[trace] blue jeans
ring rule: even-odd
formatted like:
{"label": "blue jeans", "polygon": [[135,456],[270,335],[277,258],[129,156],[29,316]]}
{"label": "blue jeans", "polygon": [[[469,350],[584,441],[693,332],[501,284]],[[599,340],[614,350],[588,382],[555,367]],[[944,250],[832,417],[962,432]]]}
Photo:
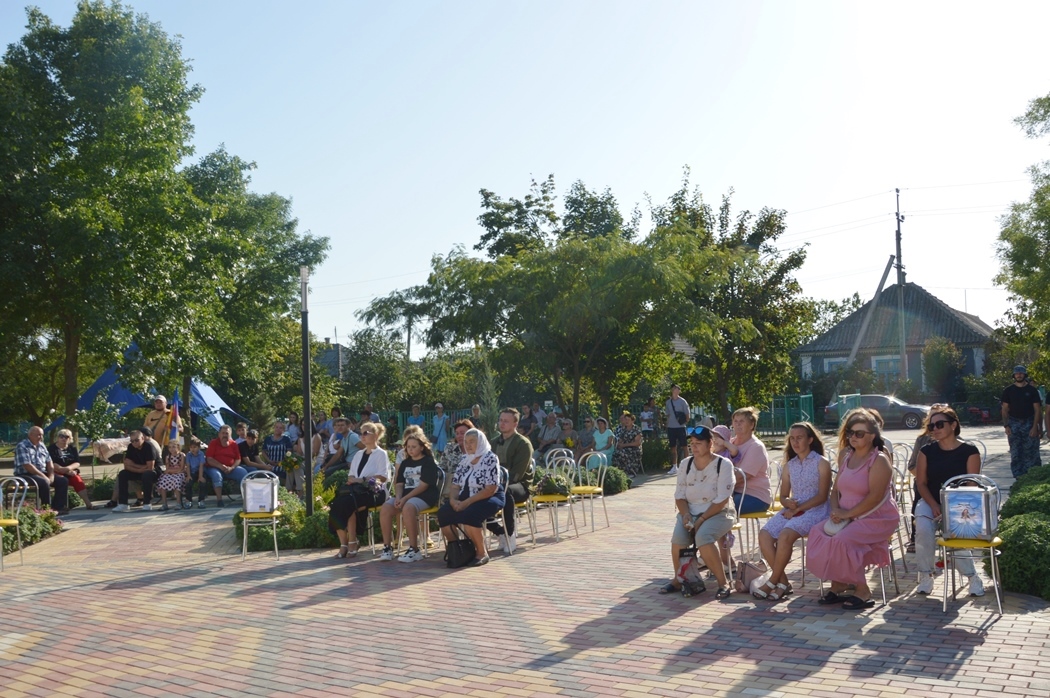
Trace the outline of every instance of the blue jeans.
{"label": "blue jeans", "polygon": [[751,514],[766,511],[770,508],[769,504],[751,495],[745,495],[741,504],[741,493],[734,491],[733,496],[734,506],[738,509],[740,514]]}
{"label": "blue jeans", "polygon": [[[203,466],[205,479],[209,481],[213,489],[221,489],[224,478],[235,482],[239,490],[241,482],[249,472],[242,466],[236,466],[229,474],[225,475],[218,469],[210,466]],[[199,468],[194,468],[191,464],[191,477],[188,487],[192,488],[192,483],[197,481],[199,472]],[[198,501],[202,501],[206,497],[208,493],[203,483],[201,483]],[[189,496],[192,497],[192,489],[189,489]]]}
{"label": "blue jeans", "polygon": [[1011,431],[1008,437],[1011,461],[1011,470],[1014,478],[1019,477],[1027,472],[1030,468],[1040,466],[1041,462],[1039,450],[1039,438],[1030,436],[1030,432],[1033,426],[1033,418],[1021,419],[1010,417],[1007,421]]}

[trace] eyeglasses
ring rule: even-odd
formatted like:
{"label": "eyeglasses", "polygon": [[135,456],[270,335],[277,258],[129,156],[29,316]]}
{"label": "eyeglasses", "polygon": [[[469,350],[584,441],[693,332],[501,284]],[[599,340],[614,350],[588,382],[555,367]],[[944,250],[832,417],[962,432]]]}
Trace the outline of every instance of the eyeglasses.
{"label": "eyeglasses", "polygon": [[846,430],[845,434],[847,438],[863,438],[868,435],[874,433],[863,430]]}
{"label": "eyeglasses", "polygon": [[934,422],[930,421],[929,425],[931,429],[938,429],[946,427],[948,425],[953,424],[955,420],[946,419]]}
{"label": "eyeglasses", "polygon": [[67,439],[71,438],[70,436],[66,435],[58,435],[57,439]]}

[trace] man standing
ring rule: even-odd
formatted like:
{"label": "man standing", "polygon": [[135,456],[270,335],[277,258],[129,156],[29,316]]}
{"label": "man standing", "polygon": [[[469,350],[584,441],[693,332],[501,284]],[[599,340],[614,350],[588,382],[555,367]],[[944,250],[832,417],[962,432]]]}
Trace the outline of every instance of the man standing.
{"label": "man standing", "polygon": [[139,430],[135,430],[130,433],[130,443],[125,453],[124,468],[117,477],[118,503],[114,510],[117,514],[131,511],[128,504],[129,494],[129,482],[133,480],[142,482],[142,511],[150,511],[152,507],[153,487],[157,477],[155,467],[161,459],[159,449]]}
{"label": "man standing", "polygon": [[501,466],[507,468],[509,475],[504,515],[507,526],[507,531],[500,530],[498,525],[493,529],[501,538],[503,550],[512,554],[516,547],[515,514],[515,504],[528,500],[528,476],[533,450],[530,440],[518,432],[519,412],[513,408],[505,408],[500,413],[497,425],[499,434],[492,443],[492,451],[496,454]]}
{"label": "man standing", "polygon": [[1002,395],[1001,413],[1010,448],[1012,474],[1017,479],[1031,468],[1041,465],[1039,450],[1039,434],[1042,417],[1042,402],[1037,389],[1028,382],[1026,366],[1018,365],[1013,368],[1014,383],[1005,388]]}
{"label": "man standing", "polygon": [[670,452],[671,465],[669,475],[677,475],[677,464],[684,458],[687,444],[686,430],[690,408],[688,403],[680,396],[681,390],[679,385],[673,384],[671,388],[671,397],[665,402],[666,423]]}
{"label": "man standing", "polygon": [[181,436],[183,426],[179,414],[166,405],[166,396],[158,395],[153,398],[153,410],[148,413],[144,421],[144,426],[150,429],[154,439],[160,446],[162,453],[167,444],[170,437],[170,426],[174,425]]}
{"label": "man standing", "polygon": [[[33,426],[28,430],[27,438],[18,443],[15,450],[14,475],[35,483],[40,505],[50,507],[60,513],[68,513],[68,481],[66,477],[56,473],[53,462],[43,441],[44,430],[38,426]],[[52,484],[55,489],[54,507],[52,506],[51,491]]]}

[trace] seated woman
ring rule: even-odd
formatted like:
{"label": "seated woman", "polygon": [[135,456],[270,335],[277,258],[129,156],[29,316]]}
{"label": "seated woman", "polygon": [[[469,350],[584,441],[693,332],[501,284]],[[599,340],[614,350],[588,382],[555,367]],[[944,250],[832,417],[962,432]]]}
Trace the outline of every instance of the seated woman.
{"label": "seated woman", "polygon": [[560,448],[567,448],[573,451],[579,442],[579,437],[573,426],[573,421],[568,418],[561,418],[560,425],[561,430],[557,439],[556,446]]}
{"label": "seated woman", "polygon": [[598,417],[596,421],[597,426],[593,436],[594,440],[593,451],[604,454],[608,464],[612,464],[615,451],[616,442],[614,432],[608,428],[608,421],[603,417]]}
{"label": "seated woman", "polygon": [[676,487],[674,495],[678,514],[671,542],[672,563],[675,574],[671,581],[660,589],[661,593],[670,593],[681,589],[682,585],[677,576],[680,550],[695,543],[703,561],[714,574],[719,586],[716,598],[725,600],[731,593],[716,543],[730,531],[735,521],[735,514],[731,500],[735,479],[732,463],[711,451],[711,430],[705,426],[688,429],[690,451],[692,455],[682,460],[678,467]]}
{"label": "seated woman", "polygon": [[738,450],[733,462],[746,474],[746,492],[744,492],[744,480],[738,480],[733,496],[735,505],[741,515],[768,511],[772,501],[770,488],[768,454],[764,444],[753,434],[757,424],[759,412],[755,407],[747,407],[736,410],[732,416],[734,436],[729,443]]}
{"label": "seated woman", "polygon": [[340,544],[337,558],[356,557],[359,546],[359,537],[366,532],[368,509],[383,504],[387,496],[386,484],[390,477],[390,464],[387,452],[376,445],[386,430],[382,424],[367,422],[360,427],[360,435],[363,448],[355,454],[349,468],[346,482],[330,505],[329,518],[329,528],[338,537]]}
{"label": "seated woman", "polygon": [[[831,588],[818,602],[823,605],[840,604],[846,609],[857,610],[874,607],[866,575],[867,568],[890,565],[889,538],[899,524],[899,514],[892,492],[893,471],[886,456],[881,451],[883,443],[876,420],[866,409],[860,408],[847,413],[839,433],[839,472],[830,496],[830,521],[835,523],[850,522],[842,530],[832,535],[827,534],[823,526],[811,527],[808,542],[808,567],[819,579],[831,581]],[[841,595],[850,584],[855,586],[854,595]]]}
{"label": "seated woman", "polygon": [[832,478],[831,464],[824,456],[824,446],[814,426],[806,421],[791,425],[786,439],[783,460],[787,465],[780,482],[780,497],[783,508],[765,524],[759,534],[759,546],[770,570],[770,580],[754,592],[754,597],[776,601],[793,592],[785,571],[791,557],[794,542],[809,533],[814,524],[822,523],[829,515],[828,501]]}
{"label": "seated woman", "polygon": [[594,433],[595,435],[594,420],[590,417],[585,417],[583,423],[583,427],[578,433],[578,437],[574,451],[575,459],[578,461],[581,455],[594,450]]}
{"label": "seated woman", "polygon": [[436,506],[440,492],[438,488],[439,470],[433,457],[430,443],[421,430],[405,438],[404,445],[406,456],[397,469],[394,498],[386,500],[380,510],[380,521],[384,545],[380,560],[393,560],[392,535],[394,517],[400,515],[403,528],[407,533],[409,544],[408,551],[399,557],[399,561],[409,563],[421,560],[425,557],[419,550],[418,537],[418,512]]}
{"label": "seated woman", "polygon": [[[956,411],[945,405],[934,405],[926,420],[927,429],[934,441],[919,450],[916,466],[916,488],[920,497],[915,506],[915,544],[918,579],[917,593],[930,594],[933,590],[934,561],[936,549],[936,530],[941,517],[940,492],[943,485],[950,478],[966,474],[979,474],[981,469],[981,454],[976,446],[959,440],[960,424]],[[955,557],[960,574],[969,578],[969,593],[973,596],[984,596],[983,580],[976,571],[971,557],[956,552]]]}
{"label": "seated woman", "polygon": [[490,560],[485,547],[482,526],[486,520],[505,507],[505,493],[500,487],[499,460],[490,449],[490,444],[482,431],[472,428],[464,436],[464,455],[454,474],[450,498],[438,511],[438,521],[446,541],[456,540],[458,536],[455,526],[461,526],[469,539],[473,542],[476,554],[473,566],[484,565]]}
{"label": "seated woman", "polygon": [[629,412],[625,412],[621,417],[621,424],[615,433],[616,441],[612,464],[631,476],[637,475],[642,469],[642,432],[635,425],[635,416]]}
{"label": "seated woman", "polygon": [[81,497],[85,503],[85,507],[90,510],[95,508],[87,491],[87,486],[81,476],[79,470],[80,466],[78,449],[72,441],[72,432],[68,429],[60,429],[57,434],[57,442],[48,446],[48,453],[52,461],[55,473],[66,477],[70,485]]}

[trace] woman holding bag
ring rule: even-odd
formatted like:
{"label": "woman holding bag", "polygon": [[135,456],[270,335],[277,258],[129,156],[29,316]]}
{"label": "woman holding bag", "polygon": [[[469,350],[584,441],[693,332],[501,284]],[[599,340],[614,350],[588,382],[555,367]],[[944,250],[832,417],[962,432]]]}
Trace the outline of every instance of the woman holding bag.
{"label": "woman holding bag", "polygon": [[386,484],[390,476],[390,464],[387,452],[376,445],[385,432],[385,427],[378,423],[366,422],[360,430],[362,448],[356,452],[349,467],[347,480],[331,503],[329,514],[329,527],[339,538],[340,546],[337,558],[355,557],[358,553],[359,537],[366,532],[367,518],[366,509],[383,504],[386,499]]}
{"label": "woman holding bag", "polygon": [[[831,588],[818,602],[823,605],[841,604],[846,610],[861,610],[874,606],[866,576],[867,567],[890,565],[889,539],[899,523],[899,514],[892,492],[893,471],[887,458],[881,451],[883,443],[877,422],[871,413],[862,408],[848,412],[839,433],[839,472],[830,496],[831,514],[824,526],[816,525],[810,531],[808,545],[808,567],[819,579],[831,581]],[[841,595],[850,584],[856,588],[853,595]]]}

